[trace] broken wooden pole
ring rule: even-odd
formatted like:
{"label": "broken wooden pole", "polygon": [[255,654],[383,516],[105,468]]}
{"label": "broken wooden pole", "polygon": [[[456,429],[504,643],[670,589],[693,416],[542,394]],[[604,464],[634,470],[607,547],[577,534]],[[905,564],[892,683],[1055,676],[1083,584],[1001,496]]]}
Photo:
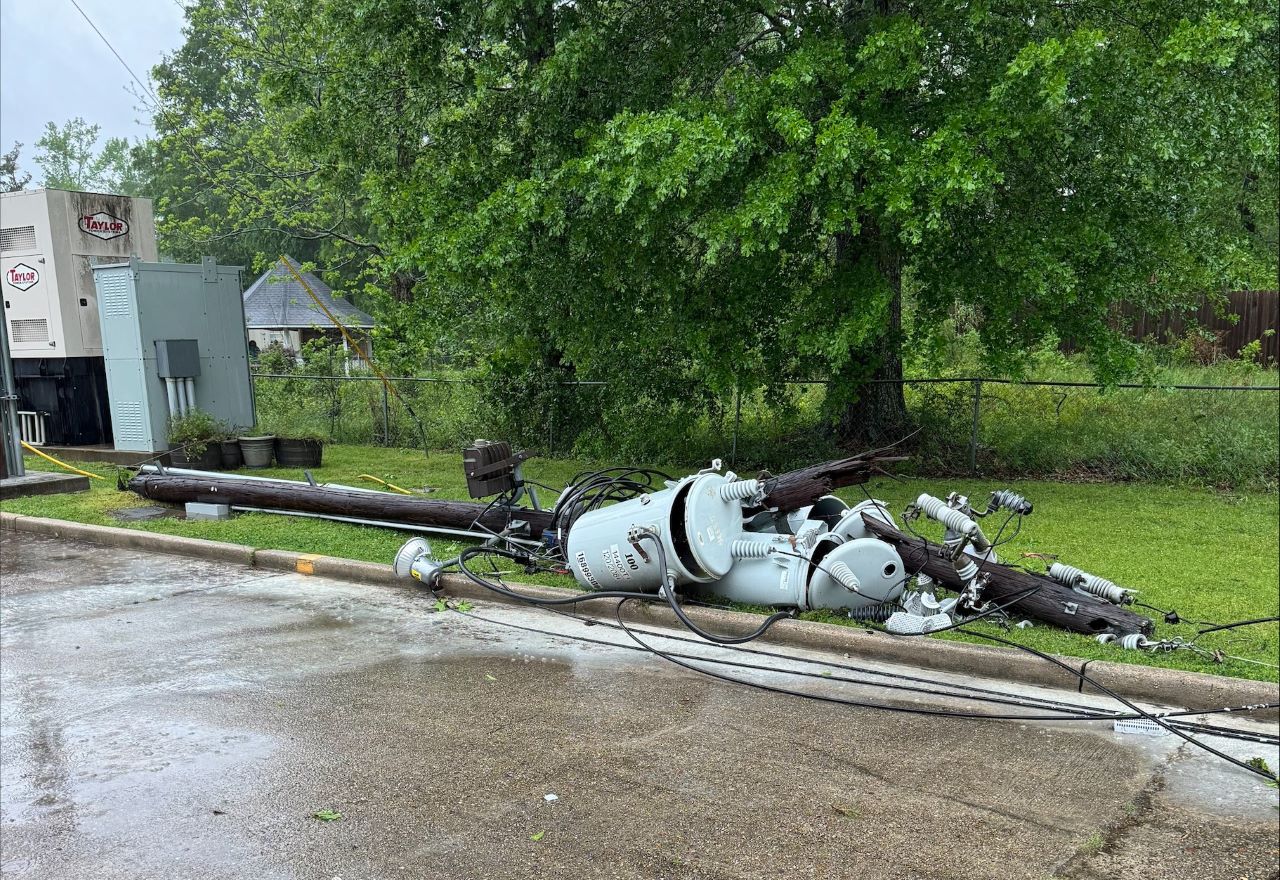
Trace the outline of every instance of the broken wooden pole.
{"label": "broken wooden pole", "polygon": [[[1128,609],[1110,603],[1095,596],[1078,592],[1048,577],[997,563],[979,561],[975,558],[980,574],[987,581],[981,592],[982,600],[1002,605],[1019,596],[1025,596],[1009,605],[1007,612],[1075,632],[1092,635],[1111,633],[1119,635],[1134,633],[1152,634],[1154,627],[1153,621]],[[873,516],[863,513],[862,518],[868,530],[882,540],[894,545],[908,572],[926,574],[945,587],[958,592],[966,587],[950,558],[950,551],[942,545],[909,535]]]}
{"label": "broken wooden pole", "polygon": [[796,510],[810,505],[839,488],[866,483],[875,473],[884,472],[884,466],[906,460],[907,456],[886,454],[887,450],[876,450],[841,459],[830,461],[791,471],[770,479],[768,492],[761,507],[746,511],[747,517],[769,508],[784,513]]}
{"label": "broken wooden pole", "polygon": [[200,502],[269,509],[283,513],[293,512],[347,517],[410,525],[463,530],[482,529],[500,533],[516,519],[528,523],[530,534],[538,538],[551,524],[551,512],[508,508],[479,503],[415,498],[375,491],[314,486],[302,483],[226,478],[202,479],[198,477],[140,473],[129,480],[127,487],[145,498],[172,503]]}

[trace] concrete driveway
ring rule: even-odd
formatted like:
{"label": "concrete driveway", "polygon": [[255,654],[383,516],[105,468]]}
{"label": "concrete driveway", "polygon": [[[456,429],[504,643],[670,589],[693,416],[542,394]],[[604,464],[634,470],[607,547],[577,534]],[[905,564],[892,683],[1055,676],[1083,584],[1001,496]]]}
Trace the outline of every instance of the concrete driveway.
{"label": "concrete driveway", "polygon": [[[482,604],[474,612],[492,621],[547,630],[540,635],[450,612],[435,613],[422,593],[3,534],[0,848],[5,878],[276,878],[595,877],[1262,878],[1276,876],[1276,791],[1174,739],[1115,734],[1106,725],[941,719],[827,705],[720,683],[627,648],[579,643],[556,633],[625,643],[621,634],[530,609]],[[920,707],[932,700],[811,679],[801,687]],[[1231,754],[1279,763],[1274,749],[1214,740]],[[780,674],[760,673],[756,680],[796,684]]]}

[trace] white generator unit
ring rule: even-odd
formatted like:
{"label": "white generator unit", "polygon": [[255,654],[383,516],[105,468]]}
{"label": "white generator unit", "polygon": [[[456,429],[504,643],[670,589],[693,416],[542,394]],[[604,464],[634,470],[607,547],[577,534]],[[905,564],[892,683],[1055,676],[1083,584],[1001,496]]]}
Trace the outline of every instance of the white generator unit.
{"label": "white generator unit", "polygon": [[239,267],[220,266],[210,257],[200,265],[146,262],[136,260],[93,268],[101,319],[103,348],[112,427],[117,450],[153,453],[168,449],[168,420],[198,407],[233,428],[247,429],[255,420]]}
{"label": "white generator unit", "polygon": [[158,260],[152,200],[116,195],[43,189],[0,194],[0,282],[21,410],[32,427],[32,439],[63,445],[103,444],[111,440],[103,360],[103,343],[92,267],[136,257],[150,261]]}

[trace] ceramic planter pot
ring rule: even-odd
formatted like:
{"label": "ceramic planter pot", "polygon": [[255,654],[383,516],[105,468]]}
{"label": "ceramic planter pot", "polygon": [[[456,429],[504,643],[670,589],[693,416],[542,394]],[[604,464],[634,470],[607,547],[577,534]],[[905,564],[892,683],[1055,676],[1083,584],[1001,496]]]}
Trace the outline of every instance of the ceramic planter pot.
{"label": "ceramic planter pot", "polygon": [[275,441],[275,454],[278,465],[282,467],[299,468],[312,468],[321,466],[323,445],[322,441],[311,439],[300,439],[277,437]]}
{"label": "ceramic planter pot", "polygon": [[238,441],[245,466],[251,468],[263,468],[270,467],[273,458],[276,438],[272,435],[253,437],[240,437]]}

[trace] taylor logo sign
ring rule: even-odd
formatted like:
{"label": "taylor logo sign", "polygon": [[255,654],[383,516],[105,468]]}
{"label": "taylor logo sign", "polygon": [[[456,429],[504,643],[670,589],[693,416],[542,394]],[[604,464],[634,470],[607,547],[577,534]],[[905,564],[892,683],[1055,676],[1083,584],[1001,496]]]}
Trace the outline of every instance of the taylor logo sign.
{"label": "taylor logo sign", "polygon": [[110,240],[127,234],[129,229],[128,223],[124,220],[108,213],[100,211],[93,214],[80,216],[79,227],[83,232],[103,240]]}
{"label": "taylor logo sign", "polygon": [[25,292],[39,281],[39,274],[37,270],[23,263],[18,263],[5,271],[5,280],[9,285]]}

